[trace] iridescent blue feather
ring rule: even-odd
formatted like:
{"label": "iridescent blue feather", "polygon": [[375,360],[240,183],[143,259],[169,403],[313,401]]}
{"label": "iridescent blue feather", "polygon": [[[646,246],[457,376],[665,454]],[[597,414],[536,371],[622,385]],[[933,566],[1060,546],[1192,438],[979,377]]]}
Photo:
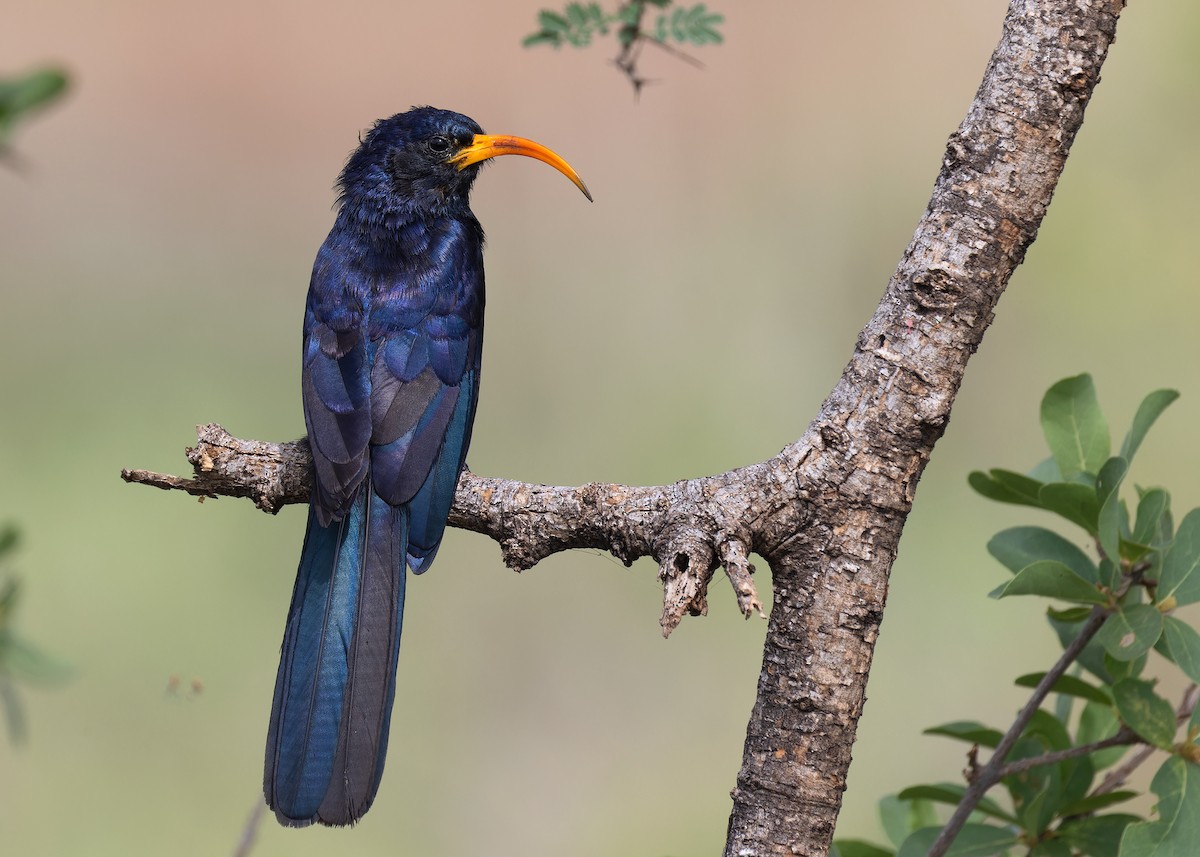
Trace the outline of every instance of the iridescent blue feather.
{"label": "iridescent blue feather", "polygon": [[339,216],[314,265],[304,324],[302,391],[316,481],[303,551],[288,617],[269,730],[264,785],[268,803],[284,825],[352,824],[369,808],[377,790],[385,759],[403,612],[406,563],[417,573],[427,569],[438,549],[469,444],[478,393],[484,298],[481,228],[467,206],[467,193],[478,168],[418,171],[398,161],[434,132],[468,140],[481,129],[466,116],[421,107],[378,123],[351,158],[342,176]]}

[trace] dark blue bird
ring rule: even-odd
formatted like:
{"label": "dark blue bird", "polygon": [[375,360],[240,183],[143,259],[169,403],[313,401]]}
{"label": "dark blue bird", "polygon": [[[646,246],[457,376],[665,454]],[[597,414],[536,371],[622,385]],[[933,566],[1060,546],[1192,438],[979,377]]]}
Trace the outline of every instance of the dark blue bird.
{"label": "dark blue bird", "polygon": [[591,198],[575,171],[552,151],[523,138],[484,135],[478,123],[457,113],[422,106],[375,123],[342,171],[336,222],[314,261],[303,328],[303,405],[316,476],[303,549],[287,621],[268,734],[264,786],[267,803],[285,826],[354,824],[371,806],[382,774],[395,684],[407,567],[420,574],[435,558],[468,448],[478,396],[484,313],[483,231],[469,207],[469,191],[483,161],[505,153],[530,156],[556,167]]}

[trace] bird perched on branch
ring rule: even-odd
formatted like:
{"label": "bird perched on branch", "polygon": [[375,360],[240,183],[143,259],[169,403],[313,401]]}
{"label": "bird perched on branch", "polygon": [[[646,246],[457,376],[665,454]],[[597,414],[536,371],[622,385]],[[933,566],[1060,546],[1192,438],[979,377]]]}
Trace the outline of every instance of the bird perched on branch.
{"label": "bird perched on branch", "polygon": [[291,826],[354,824],[371,806],[382,774],[395,684],[407,565],[417,574],[427,569],[436,555],[468,448],[478,395],[484,311],[483,230],[469,207],[469,192],[483,161],[501,155],[527,155],[555,167],[592,199],[578,174],[552,150],[520,137],[486,135],[475,121],[450,111],[421,106],[375,123],[341,173],[339,203],[334,226],[317,255],[308,292],[303,332],[303,405],[316,476],[306,534],[286,627],[268,734],[264,785],[266,800],[281,823]]}

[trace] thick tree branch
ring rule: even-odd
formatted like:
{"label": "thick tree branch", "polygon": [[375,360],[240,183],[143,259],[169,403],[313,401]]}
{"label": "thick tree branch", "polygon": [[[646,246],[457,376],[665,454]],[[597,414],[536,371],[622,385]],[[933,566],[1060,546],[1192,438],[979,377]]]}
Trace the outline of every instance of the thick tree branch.
{"label": "thick tree branch", "polygon": [[772,568],[775,592],[758,691],[730,822],[726,855],[825,854],[835,821],[892,563],[916,483],[945,424],[967,362],[982,339],[1000,295],[1038,232],[1115,31],[1121,1],[1011,0],[1001,39],[965,120],[950,137],[930,203],[875,314],[861,333],[855,355],[807,434],[782,454],[795,462],[794,479],[800,489],[789,538],[764,553]]}
{"label": "thick tree branch", "polygon": [[[648,489],[596,483],[575,488],[542,486],[463,474],[450,523],[486,534],[500,542],[508,566],[522,570],[553,552],[575,547],[604,547],[626,562],[647,554],[656,558],[664,585],[663,629],[668,633],[685,613],[704,613],[711,574],[723,564],[744,613],[757,607],[747,556],[757,551],[772,567],[774,595],[757,695],[735,788],[726,855],[825,855],[833,833],[896,548],[920,476],[946,424],[966,366],[991,321],[996,303],[1039,229],[1113,38],[1123,0],[1011,0],[1002,35],[966,118],[948,141],[929,206],[839,382],[804,435],[771,460],[718,475]],[[304,443],[272,445],[236,440],[209,426],[189,456],[198,470],[196,482],[127,471],[126,479],[208,495],[248,496],[267,511],[307,497]]]}

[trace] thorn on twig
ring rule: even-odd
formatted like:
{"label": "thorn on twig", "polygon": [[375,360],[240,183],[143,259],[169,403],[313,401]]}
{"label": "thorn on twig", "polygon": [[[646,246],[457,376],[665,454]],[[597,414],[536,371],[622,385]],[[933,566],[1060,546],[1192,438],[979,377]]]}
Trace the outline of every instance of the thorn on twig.
{"label": "thorn on twig", "polygon": [[967,754],[967,766],[963,773],[965,780],[969,783],[973,783],[977,778],[979,771],[978,755],[979,751],[979,744],[973,744],[970,748]]}

